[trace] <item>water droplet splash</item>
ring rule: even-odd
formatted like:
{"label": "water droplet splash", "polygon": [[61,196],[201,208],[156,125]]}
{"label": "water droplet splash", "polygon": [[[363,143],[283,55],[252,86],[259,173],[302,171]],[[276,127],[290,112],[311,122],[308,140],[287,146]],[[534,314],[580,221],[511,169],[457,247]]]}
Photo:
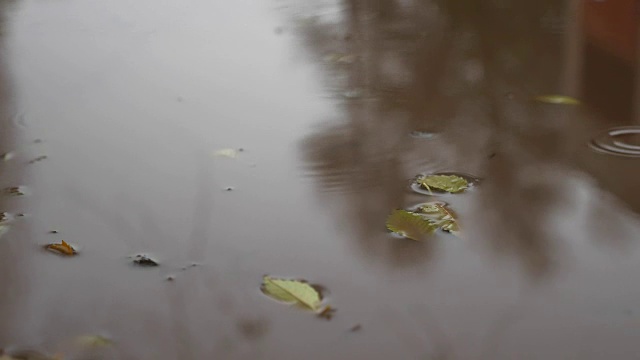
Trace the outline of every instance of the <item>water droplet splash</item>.
{"label": "water droplet splash", "polygon": [[629,157],[640,157],[640,126],[624,126],[611,128],[592,139],[589,144],[592,149],[597,152],[616,156]]}

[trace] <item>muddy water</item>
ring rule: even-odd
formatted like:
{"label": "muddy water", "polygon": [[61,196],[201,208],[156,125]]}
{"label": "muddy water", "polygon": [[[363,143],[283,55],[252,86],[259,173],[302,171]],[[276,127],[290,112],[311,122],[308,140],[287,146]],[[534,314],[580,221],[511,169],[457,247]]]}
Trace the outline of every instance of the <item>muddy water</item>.
{"label": "muddy water", "polygon": [[[633,2],[540,1],[518,6],[499,1],[335,1],[304,5],[283,1],[77,1],[3,1],[1,5],[0,153],[14,152],[14,157],[0,164],[0,186],[26,186],[27,196],[0,198],[0,208],[16,216],[0,240],[0,349],[26,348],[80,359],[64,345],[76,335],[103,334],[115,342],[104,354],[105,359],[640,359],[640,292],[636,283],[640,268],[640,159],[596,152],[587,144],[612,127],[640,125],[637,18]],[[473,190],[460,195],[438,196],[458,212],[462,235],[437,234],[424,243],[388,236],[383,223],[391,211],[435,199],[410,191],[409,182],[417,173],[460,172],[483,178]],[[328,288],[327,301],[338,310],[330,322],[268,299],[258,290],[263,275],[305,278]],[[42,250],[41,245],[62,240],[77,246],[78,256],[66,258]],[[581,99],[580,106],[535,102],[531,98],[554,93]],[[143,268],[132,265],[129,257],[142,252],[151,255],[161,266]],[[638,146],[637,137],[629,136],[627,146]]]}

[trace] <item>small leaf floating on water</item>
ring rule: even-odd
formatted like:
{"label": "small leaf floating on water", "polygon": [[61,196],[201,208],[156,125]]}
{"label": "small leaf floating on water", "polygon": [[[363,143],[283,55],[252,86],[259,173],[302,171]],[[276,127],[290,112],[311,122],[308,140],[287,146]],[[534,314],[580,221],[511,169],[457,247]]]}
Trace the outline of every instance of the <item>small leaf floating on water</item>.
{"label": "small leaf floating on water", "polygon": [[44,160],[48,158],[49,157],[45,155],[41,155],[43,156],[40,156],[30,161],[29,160],[29,164],[33,164],[40,161]]}
{"label": "small leaf floating on water", "polygon": [[16,186],[12,187],[8,187],[4,189],[4,193],[8,195],[15,196],[21,196],[26,195],[26,188],[23,186]]}
{"label": "small leaf floating on water", "polygon": [[393,211],[387,219],[386,224],[387,229],[394,233],[407,238],[418,241],[423,240],[425,236],[431,234],[440,227],[428,219],[416,213],[400,209],[398,209]]}
{"label": "small leaf floating on water", "polygon": [[228,148],[224,148],[226,149],[220,149],[214,152],[213,155],[217,157],[221,157],[236,158],[237,156],[237,151],[234,149]]}
{"label": "small leaf floating on water", "polygon": [[157,261],[145,254],[136,254],[133,260],[133,263],[140,266],[149,267],[154,267],[159,265]]}
{"label": "small leaf floating on water", "polygon": [[14,351],[8,354],[4,354],[0,352],[0,360],[61,360],[64,358],[58,354],[51,356],[42,353],[37,351],[31,350],[20,350],[18,351]]}
{"label": "small leaf floating on water", "polygon": [[302,280],[294,280],[274,278],[265,274],[261,287],[261,291],[266,295],[278,301],[286,303],[299,305],[315,312],[319,310],[322,300],[321,294],[311,285],[307,282]]}
{"label": "small leaf floating on water", "polygon": [[55,244],[57,243],[48,244],[43,247],[48,250],[54,252],[61,255],[68,256],[73,256],[77,254],[77,251],[73,247],[63,240],[62,239],[61,243]]}
{"label": "small leaf floating on water", "polygon": [[15,152],[11,151],[9,152],[7,152],[1,155],[0,156],[0,160],[7,161],[8,161],[14,158],[15,156]]}
{"label": "small leaf floating on water", "polygon": [[579,100],[569,96],[559,95],[543,95],[539,96],[535,96],[534,100],[545,103],[563,105],[580,105],[581,103]]}
{"label": "small leaf floating on water", "polygon": [[428,175],[422,176],[416,179],[416,182],[424,188],[430,191],[433,189],[451,193],[459,193],[464,191],[469,188],[469,182],[465,178],[455,175],[434,174],[432,175]]}
{"label": "small leaf floating on water", "polygon": [[332,319],[334,315],[337,310],[328,305],[327,304],[317,315],[318,317],[323,319],[330,320]]}
{"label": "small leaf floating on water", "polygon": [[7,212],[4,212],[0,213],[0,224],[3,223],[7,223],[12,221],[13,220],[13,216],[9,213]]}
{"label": "small leaf floating on water", "polygon": [[453,234],[460,237],[460,231],[456,214],[452,210],[448,208],[447,204],[442,202],[430,202],[418,206],[417,212],[426,216],[433,225],[442,230]]}
{"label": "small leaf floating on water", "polygon": [[105,336],[97,335],[83,335],[75,338],[75,343],[80,346],[86,348],[100,348],[109,346],[113,345],[113,341]]}

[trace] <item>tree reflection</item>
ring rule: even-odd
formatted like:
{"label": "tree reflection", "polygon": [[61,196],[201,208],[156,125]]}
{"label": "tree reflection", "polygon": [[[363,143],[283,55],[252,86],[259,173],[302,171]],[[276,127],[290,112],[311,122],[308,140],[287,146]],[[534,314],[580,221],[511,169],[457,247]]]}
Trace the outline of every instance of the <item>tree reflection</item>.
{"label": "tree reflection", "polygon": [[[351,0],[339,2],[337,15],[313,17],[302,22],[300,32],[309,50],[327,73],[327,88],[337,97],[347,97],[339,101],[344,116],[306,138],[303,145],[308,165],[324,191],[341,191],[346,199],[346,218],[356,229],[361,251],[397,265],[408,265],[426,261],[433,256],[438,241],[403,248],[402,242],[390,242],[380,230],[390,210],[426,201],[406,191],[407,180],[424,171],[451,170],[471,173],[486,178],[476,194],[468,195],[470,205],[462,220],[469,240],[487,244],[493,253],[517,259],[528,276],[538,279],[550,273],[561,251],[551,224],[550,212],[573,203],[571,196],[558,190],[576,182],[585,188],[593,202],[610,212],[625,213],[625,209],[608,202],[599,202],[598,190],[587,181],[582,181],[580,150],[600,121],[575,107],[546,105],[530,101],[533,95],[562,92],[575,96],[580,95],[582,42],[580,2],[543,1],[520,3],[475,0],[398,2],[389,0],[368,1]],[[413,138],[408,135],[415,130],[438,134],[430,138]],[[566,221],[564,228],[576,225]]]}

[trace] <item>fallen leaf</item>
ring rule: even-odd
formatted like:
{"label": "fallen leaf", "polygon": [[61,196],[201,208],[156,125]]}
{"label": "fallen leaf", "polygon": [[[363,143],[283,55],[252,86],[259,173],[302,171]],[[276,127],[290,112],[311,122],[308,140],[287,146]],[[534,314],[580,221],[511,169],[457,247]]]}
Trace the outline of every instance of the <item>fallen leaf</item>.
{"label": "fallen leaf", "polygon": [[9,213],[7,212],[4,212],[0,213],[0,224],[9,222],[13,220],[13,216]]}
{"label": "fallen leaf", "polygon": [[287,303],[301,305],[314,311],[318,310],[322,300],[321,295],[315,288],[305,281],[297,280],[292,280],[275,278],[265,275],[261,287],[261,291],[266,295],[276,300]]}
{"label": "fallen leaf", "polygon": [[337,310],[327,305],[319,312],[317,316],[320,318],[326,319],[327,320],[331,320]]}
{"label": "fallen leaf", "polygon": [[357,57],[356,55],[352,54],[348,54],[332,53],[324,57],[324,61],[328,62],[350,64],[356,61]]}
{"label": "fallen leaf", "polygon": [[142,266],[154,267],[159,265],[157,261],[145,254],[137,254],[139,255],[135,255],[133,262],[133,263],[137,265]]}
{"label": "fallen leaf", "polygon": [[113,344],[112,340],[109,339],[103,336],[97,335],[83,335],[75,338],[75,343],[81,347],[90,348],[97,348],[109,346]]}
{"label": "fallen leaf", "polygon": [[426,175],[420,177],[415,181],[423,187],[428,190],[435,189],[451,193],[458,193],[468,189],[469,185],[468,181],[464,178],[456,175]]}
{"label": "fallen leaf", "polygon": [[24,186],[17,186],[13,187],[8,187],[4,189],[4,193],[8,195],[17,196],[21,196],[26,194],[26,190]]}
{"label": "fallen leaf", "polygon": [[221,149],[214,152],[213,155],[215,156],[222,157],[235,158],[237,155],[237,151],[233,149],[229,148],[224,148],[226,149]]}
{"label": "fallen leaf", "polygon": [[58,354],[51,356],[42,353],[37,351],[31,350],[19,350],[21,351],[11,352],[9,356],[9,354],[4,354],[0,356],[0,360],[62,360],[62,356]]}
{"label": "fallen leaf", "polygon": [[540,102],[552,104],[569,105],[580,105],[581,103],[579,100],[569,96],[559,95],[541,95],[534,98],[535,100]]}
{"label": "fallen leaf", "polygon": [[0,154],[0,159],[4,161],[6,161],[10,160],[15,157],[15,153],[11,151],[9,152],[7,152],[1,155]]}
{"label": "fallen leaf", "polygon": [[444,231],[451,233],[459,237],[460,232],[456,214],[452,210],[448,208],[447,204],[442,202],[430,202],[422,205],[418,207],[418,212],[425,215],[431,223]]}
{"label": "fallen leaf", "polygon": [[57,253],[63,255],[68,256],[72,256],[77,254],[77,252],[73,247],[63,240],[58,244],[54,243],[46,245],[45,246],[46,249]]}
{"label": "fallen leaf", "polygon": [[40,156],[30,161],[29,160],[29,164],[33,164],[40,161],[44,160],[48,158],[49,157],[45,155],[41,155],[43,156]]}
{"label": "fallen leaf", "polygon": [[423,216],[419,214],[405,210],[398,209],[393,211],[387,219],[386,224],[387,229],[401,236],[414,240],[422,240],[427,235],[432,233],[439,228],[439,226]]}

